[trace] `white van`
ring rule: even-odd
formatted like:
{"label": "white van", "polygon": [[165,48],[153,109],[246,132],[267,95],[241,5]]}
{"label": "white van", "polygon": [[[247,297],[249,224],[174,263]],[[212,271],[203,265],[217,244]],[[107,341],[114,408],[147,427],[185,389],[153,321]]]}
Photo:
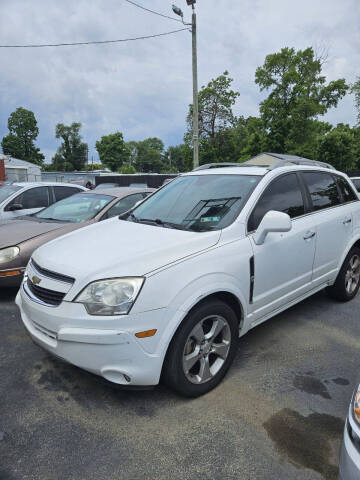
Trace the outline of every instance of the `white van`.
{"label": "white van", "polygon": [[203,394],[216,386],[224,376],[236,354],[239,336],[273,316],[325,287],[332,296],[343,301],[352,299],[359,289],[360,271],[360,204],[358,194],[345,175],[322,163],[278,161],[269,166],[236,166],[216,169],[207,166],[180,176],[153,194],[130,213],[77,231],[52,241],[36,250],[27,268],[25,278],[16,300],[26,327],[34,341],[56,356],[118,384],[140,386],[156,385],[161,379],[183,395],[194,396]]}

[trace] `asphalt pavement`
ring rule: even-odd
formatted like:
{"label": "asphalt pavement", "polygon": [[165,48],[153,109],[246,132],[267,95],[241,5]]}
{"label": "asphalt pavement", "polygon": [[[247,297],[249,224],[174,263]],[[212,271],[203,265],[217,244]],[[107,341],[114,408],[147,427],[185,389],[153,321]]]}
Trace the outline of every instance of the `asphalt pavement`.
{"label": "asphalt pavement", "polygon": [[350,303],[337,303],[320,293],[261,325],[241,339],[237,357],[225,380],[215,390],[198,399],[183,399],[162,386],[146,391],[123,391],[77,368],[51,357],[32,342],[23,328],[18,310],[14,303],[15,290],[2,290],[0,294],[0,480],[216,480],[297,480],[336,479],[343,426],[354,386],[359,377],[360,295]]}

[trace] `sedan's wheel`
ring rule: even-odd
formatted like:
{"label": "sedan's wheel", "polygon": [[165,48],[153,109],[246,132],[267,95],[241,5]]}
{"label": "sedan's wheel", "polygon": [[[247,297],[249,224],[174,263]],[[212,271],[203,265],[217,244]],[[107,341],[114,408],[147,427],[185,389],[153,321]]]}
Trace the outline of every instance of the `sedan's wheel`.
{"label": "sedan's wheel", "polygon": [[194,309],[186,318],[176,333],[170,345],[164,365],[163,378],[168,385],[187,396],[196,396],[204,394],[213,388],[221,381],[232,362],[236,352],[239,333],[239,323],[233,310],[225,303],[219,300],[211,300]]}
{"label": "sedan's wheel", "polygon": [[341,301],[348,301],[355,297],[360,287],[360,249],[356,247],[353,247],[345,259],[333,286],[327,288],[327,291],[331,297]]}

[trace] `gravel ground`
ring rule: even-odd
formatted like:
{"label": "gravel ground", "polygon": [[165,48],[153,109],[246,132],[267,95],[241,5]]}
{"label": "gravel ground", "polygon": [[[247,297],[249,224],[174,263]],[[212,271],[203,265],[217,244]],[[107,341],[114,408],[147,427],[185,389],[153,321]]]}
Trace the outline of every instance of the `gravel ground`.
{"label": "gravel ground", "polygon": [[360,325],[359,317],[360,295],[354,301],[344,304],[336,303],[320,293],[258,327],[242,338],[235,362],[222,384],[209,394],[194,400],[183,399],[163,387],[145,391],[123,391],[77,368],[54,359],[31,342],[22,325],[14,299],[16,292],[2,290],[0,297],[0,480],[7,480],[83,480],[199,480],[251,480],[285,480],[336,479],[338,459],[344,421],[357,377]]}

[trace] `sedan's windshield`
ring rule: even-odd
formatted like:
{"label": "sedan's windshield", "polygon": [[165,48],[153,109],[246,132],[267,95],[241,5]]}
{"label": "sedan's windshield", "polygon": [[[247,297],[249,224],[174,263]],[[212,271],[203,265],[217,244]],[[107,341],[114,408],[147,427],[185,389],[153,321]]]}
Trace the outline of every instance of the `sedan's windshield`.
{"label": "sedan's windshield", "polygon": [[22,187],[15,185],[5,185],[1,187],[0,188],[0,203],[11,196],[14,193],[22,188]]}
{"label": "sedan's windshield", "polygon": [[201,231],[217,230],[226,227],[234,221],[250,194],[253,190],[261,177],[246,175],[211,174],[207,175],[191,175],[177,178],[146,200],[129,216],[129,220],[157,225],[172,228],[178,228],[186,230]]}
{"label": "sedan's windshield", "polygon": [[37,218],[77,223],[78,222],[83,222],[91,219],[97,215],[109,202],[113,201],[115,197],[108,195],[89,193],[79,193],[66,198],[46,208],[33,216]]}

